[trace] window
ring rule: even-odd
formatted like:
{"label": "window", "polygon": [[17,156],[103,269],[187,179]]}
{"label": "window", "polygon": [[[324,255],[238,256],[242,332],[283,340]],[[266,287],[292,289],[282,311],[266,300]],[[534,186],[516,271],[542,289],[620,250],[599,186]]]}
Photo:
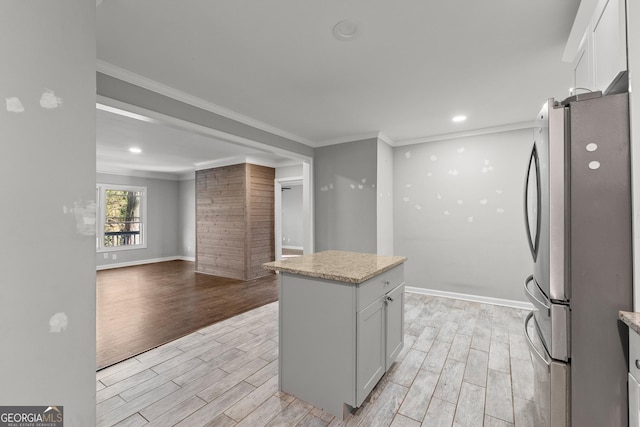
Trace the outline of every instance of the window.
{"label": "window", "polygon": [[97,237],[96,247],[99,252],[141,248],[146,248],[146,187],[127,186],[107,184],[97,184],[97,191],[98,206]]}

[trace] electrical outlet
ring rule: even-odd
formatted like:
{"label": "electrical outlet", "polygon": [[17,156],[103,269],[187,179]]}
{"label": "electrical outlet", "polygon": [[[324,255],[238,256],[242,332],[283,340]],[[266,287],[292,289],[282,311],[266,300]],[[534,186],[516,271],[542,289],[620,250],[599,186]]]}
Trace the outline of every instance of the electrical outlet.
{"label": "electrical outlet", "polygon": [[117,254],[112,254],[112,260],[116,260],[117,258]]}
{"label": "electrical outlet", "polygon": [[104,253],[104,259],[108,259],[109,255],[108,253]]}

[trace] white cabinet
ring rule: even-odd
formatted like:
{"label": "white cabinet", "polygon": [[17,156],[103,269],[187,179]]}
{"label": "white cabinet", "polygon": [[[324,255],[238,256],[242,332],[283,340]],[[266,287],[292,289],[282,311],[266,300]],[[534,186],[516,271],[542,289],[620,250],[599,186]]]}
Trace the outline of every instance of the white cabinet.
{"label": "white cabinet", "polygon": [[322,279],[296,274],[281,272],[280,293],[279,383],[280,390],[295,396],[342,419],[350,409],[359,407],[393,362],[403,347],[404,309],[404,266],[401,264],[360,284],[354,284]]}
{"label": "white cabinet", "polygon": [[578,55],[578,58],[574,64],[574,86],[576,93],[583,93],[585,89],[592,90],[588,88],[594,87],[592,80],[592,74],[590,64],[591,63],[590,50],[585,47],[583,47]]}
{"label": "white cabinet", "polygon": [[403,347],[404,286],[400,285],[377,299],[367,307],[357,313],[357,383],[356,405],[360,406],[384,374],[388,370]]}
{"label": "white cabinet", "polygon": [[374,302],[366,308],[357,313],[357,364],[356,362],[357,373],[356,388],[357,386],[356,405],[359,406],[373,389],[386,371],[386,367],[385,320],[385,305],[381,298]]}
{"label": "white cabinet", "polygon": [[629,364],[628,387],[629,409],[629,427],[640,427],[640,386],[638,382],[640,379],[640,336],[629,327]]}
{"label": "white cabinet", "polygon": [[385,332],[386,336],[386,370],[388,370],[399,354],[403,350],[404,338],[404,286],[398,286],[387,294],[386,305],[386,328]]}
{"label": "white cabinet", "polygon": [[629,408],[629,427],[636,427],[640,426],[640,385],[633,375],[629,374],[628,377]]}
{"label": "white cabinet", "polygon": [[594,61],[594,82],[596,89],[604,91],[614,79],[619,72],[627,69],[626,56],[626,33],[625,10],[625,0],[602,0],[600,3],[603,9],[596,9],[596,13],[593,19],[591,27],[592,48]]}
{"label": "white cabinet", "polygon": [[[574,61],[574,88],[584,88],[594,91],[598,90],[605,91],[621,71],[627,70],[626,9],[626,0],[600,0],[597,4],[577,55]],[[585,92],[577,90],[577,94]]]}

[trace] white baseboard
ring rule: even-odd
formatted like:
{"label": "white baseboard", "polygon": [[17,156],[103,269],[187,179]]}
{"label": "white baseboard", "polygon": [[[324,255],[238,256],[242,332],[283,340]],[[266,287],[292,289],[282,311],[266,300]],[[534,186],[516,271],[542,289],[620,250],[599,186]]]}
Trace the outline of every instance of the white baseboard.
{"label": "white baseboard", "polygon": [[520,309],[533,310],[533,306],[530,302],[503,299],[490,297],[467,294],[415,287],[405,287],[405,292],[434,296],[457,299],[482,303],[503,306]]}
{"label": "white baseboard", "polygon": [[302,246],[291,246],[283,245],[282,248],[285,249],[299,250],[303,250],[305,248]]}
{"label": "white baseboard", "polygon": [[171,257],[160,258],[140,260],[126,262],[116,263],[96,266],[96,271],[102,270],[118,268],[132,266],[163,262],[170,261],[178,260],[189,261],[195,261],[195,258],[178,256]]}

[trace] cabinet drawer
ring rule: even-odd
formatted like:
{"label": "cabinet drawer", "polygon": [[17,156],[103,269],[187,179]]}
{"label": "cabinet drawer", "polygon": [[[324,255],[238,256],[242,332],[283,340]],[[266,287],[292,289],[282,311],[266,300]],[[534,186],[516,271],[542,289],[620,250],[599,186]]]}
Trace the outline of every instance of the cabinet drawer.
{"label": "cabinet drawer", "polygon": [[640,336],[629,327],[629,372],[636,378],[640,378],[640,368],[637,366],[640,366]]}
{"label": "cabinet drawer", "polygon": [[358,285],[357,294],[357,311],[360,311],[376,300],[381,298],[388,292],[396,287],[404,281],[404,265],[402,264],[393,268]]}

